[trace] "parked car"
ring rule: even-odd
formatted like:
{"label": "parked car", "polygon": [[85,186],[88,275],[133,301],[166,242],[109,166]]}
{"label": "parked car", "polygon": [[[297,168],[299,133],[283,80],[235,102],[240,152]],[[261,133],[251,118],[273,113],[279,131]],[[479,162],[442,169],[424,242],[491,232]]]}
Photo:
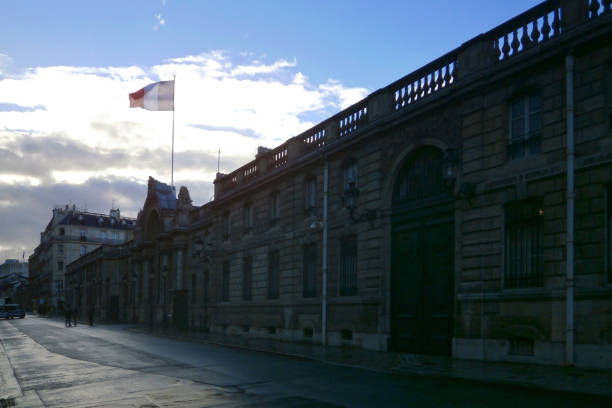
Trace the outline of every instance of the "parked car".
{"label": "parked car", "polygon": [[6,304],[4,305],[0,305],[0,318],[12,319],[13,318],[25,318],[25,312],[21,305],[17,304]]}

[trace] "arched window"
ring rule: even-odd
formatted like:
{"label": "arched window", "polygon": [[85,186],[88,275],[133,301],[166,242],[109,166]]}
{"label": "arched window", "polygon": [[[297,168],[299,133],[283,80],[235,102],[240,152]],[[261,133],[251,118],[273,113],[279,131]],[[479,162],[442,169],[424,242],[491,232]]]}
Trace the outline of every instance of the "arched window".
{"label": "arched window", "polygon": [[442,164],[443,154],[441,151],[433,147],[426,146],[417,150],[402,168],[395,185],[393,196],[394,205],[407,201],[424,199],[440,195],[449,193],[450,187],[445,182],[443,178]]}

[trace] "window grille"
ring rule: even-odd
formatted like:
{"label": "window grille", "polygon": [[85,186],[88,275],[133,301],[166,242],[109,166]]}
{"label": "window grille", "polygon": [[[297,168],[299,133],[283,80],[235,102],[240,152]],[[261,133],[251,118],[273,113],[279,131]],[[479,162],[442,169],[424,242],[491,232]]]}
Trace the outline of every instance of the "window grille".
{"label": "window grille", "polygon": [[511,102],[510,130],[509,151],[511,159],[516,159],[526,157],[540,152],[541,138],[541,97],[539,93],[521,97]]}
{"label": "window grille", "polygon": [[280,273],[280,262],[279,251],[271,251],[268,256],[268,299],[279,299]]}
{"label": "window grille", "polygon": [[224,261],[222,267],[222,301],[229,301],[230,297],[230,262],[228,261]]}
{"label": "window grille", "polygon": [[252,300],[252,257],[249,256],[244,258],[243,263],[243,300]]}
{"label": "window grille", "polygon": [[506,206],[505,233],[505,256],[504,287],[508,289],[519,288],[541,287],[543,283],[542,262],[542,224],[543,212],[540,200],[532,199],[512,203]]}
{"label": "window grille", "polygon": [[303,251],[303,297],[316,297],[316,275],[317,269],[316,265],[317,259],[316,248],[316,244],[310,244],[304,246]]}
{"label": "window grille", "polygon": [[357,243],[356,236],[352,235],[341,240],[340,257],[339,294],[342,296],[347,296],[356,295],[357,291]]}

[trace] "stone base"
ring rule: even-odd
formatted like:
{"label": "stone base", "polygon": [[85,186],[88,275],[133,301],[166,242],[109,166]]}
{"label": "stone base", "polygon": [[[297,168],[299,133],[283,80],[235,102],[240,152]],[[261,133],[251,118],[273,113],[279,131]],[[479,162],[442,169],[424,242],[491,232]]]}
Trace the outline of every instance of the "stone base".
{"label": "stone base", "polygon": [[[565,365],[565,343],[559,343],[536,341],[534,343],[533,355],[511,354],[509,341],[502,340],[453,338],[453,357],[461,359],[467,359],[493,361],[501,361],[550,365]],[[574,362],[576,366],[594,368],[612,368],[612,345],[602,344],[576,344],[575,349],[575,357]]]}

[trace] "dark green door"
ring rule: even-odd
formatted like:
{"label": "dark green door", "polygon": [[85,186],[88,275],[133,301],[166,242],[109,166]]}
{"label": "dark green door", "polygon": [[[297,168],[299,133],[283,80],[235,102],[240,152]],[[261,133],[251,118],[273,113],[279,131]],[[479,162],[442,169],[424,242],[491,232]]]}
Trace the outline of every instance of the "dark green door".
{"label": "dark green door", "polygon": [[451,354],[451,347],[453,322],[452,297],[454,253],[453,223],[447,219],[425,219],[395,227],[392,239],[392,290],[391,297],[392,307],[391,324],[392,348],[396,351],[431,354]]}

